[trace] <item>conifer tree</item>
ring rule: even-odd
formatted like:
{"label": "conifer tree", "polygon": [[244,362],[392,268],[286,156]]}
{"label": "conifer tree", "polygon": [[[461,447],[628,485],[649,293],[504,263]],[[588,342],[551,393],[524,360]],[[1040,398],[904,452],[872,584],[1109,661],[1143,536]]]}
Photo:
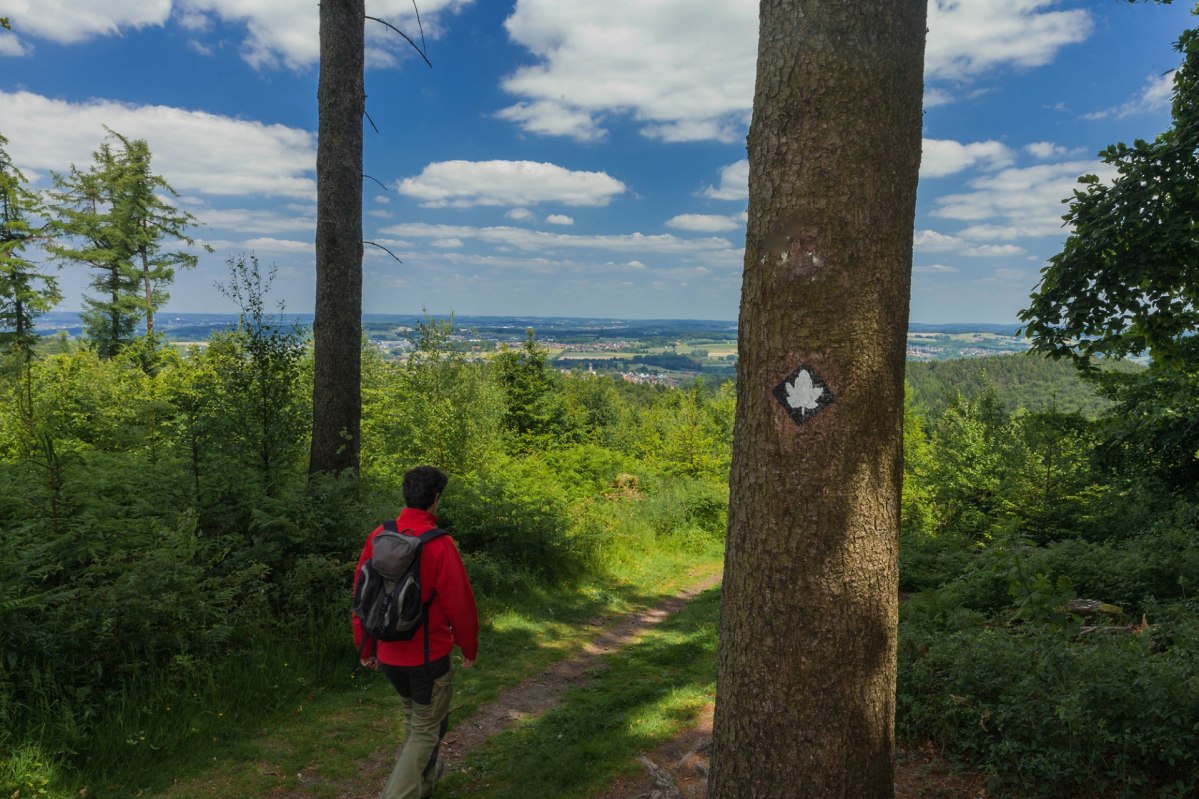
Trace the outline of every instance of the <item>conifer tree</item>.
{"label": "conifer tree", "polygon": [[749,137],[749,204],[739,330],[737,397],[709,795],[712,799],[808,797],[882,799],[894,796],[894,726],[898,606],[897,554],[902,464],[902,403],[913,225],[920,151],[923,49],[926,15],[925,0],[761,0],[756,88]]}
{"label": "conifer tree", "polygon": [[42,210],[38,196],[27,187],[25,177],[13,163],[6,150],[7,139],[0,134],[0,345],[6,349],[27,349],[34,339],[33,328],[36,317],[47,311],[61,299],[54,277],[42,274],[36,265],[25,257],[24,252],[27,246],[44,234],[44,229],[34,223]]}
{"label": "conifer tree", "polygon": [[147,332],[153,334],[154,312],[167,298],[165,287],[173,280],[175,268],[195,266],[196,257],[184,251],[165,251],[162,245],[167,239],[195,243],[185,233],[195,218],[175,208],[161,196],[176,194],[164,178],[151,172],[149,144],[110,131],[113,141],[105,140],[94,154],[92,166],[84,172],[73,164],[67,174],[53,174],[56,190],[50,193],[55,230],[67,239],[51,246],[50,251],[62,261],[86,264],[98,272],[90,283],[101,297],[85,297],[83,317],[86,332],[103,357],[111,357],[132,339],[137,323],[145,320]]}

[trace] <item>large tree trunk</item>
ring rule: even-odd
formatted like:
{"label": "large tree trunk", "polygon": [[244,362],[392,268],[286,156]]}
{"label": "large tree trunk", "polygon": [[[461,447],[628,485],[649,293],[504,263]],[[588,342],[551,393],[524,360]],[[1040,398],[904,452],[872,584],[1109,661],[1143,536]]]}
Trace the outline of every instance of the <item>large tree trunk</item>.
{"label": "large tree trunk", "polygon": [[760,797],[893,797],[898,531],[902,466],[902,401],[915,199],[920,153],[925,0],[762,0],[754,113],[749,137],[750,197],[740,318],[737,403],[710,794],[713,799]]}
{"label": "large tree trunk", "polygon": [[320,7],[320,73],[318,89],[317,219],[316,242],[316,291],[314,335],[313,433],[309,472],[341,472],[346,469],[357,470],[359,463],[361,406],[362,206],[362,126],[365,98],[363,77],[365,0],[322,0]]}

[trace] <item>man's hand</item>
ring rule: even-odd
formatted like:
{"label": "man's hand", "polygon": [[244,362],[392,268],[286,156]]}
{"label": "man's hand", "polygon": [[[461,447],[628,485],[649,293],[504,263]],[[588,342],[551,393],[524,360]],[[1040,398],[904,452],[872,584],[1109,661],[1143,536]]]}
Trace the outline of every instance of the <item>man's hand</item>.
{"label": "man's hand", "polygon": [[469,659],[463,658],[462,663],[462,669],[468,669],[472,668],[474,661]]}
{"label": "man's hand", "polygon": [[372,670],[378,671],[379,667],[378,660],[374,657],[369,657],[371,658],[360,659],[360,665],[365,668]]}

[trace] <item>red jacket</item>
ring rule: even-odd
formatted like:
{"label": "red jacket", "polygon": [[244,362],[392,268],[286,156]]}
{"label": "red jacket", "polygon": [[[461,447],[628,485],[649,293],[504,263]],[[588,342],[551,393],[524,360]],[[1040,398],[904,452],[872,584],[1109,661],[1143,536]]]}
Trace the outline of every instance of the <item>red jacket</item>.
{"label": "red jacket", "polygon": [[[435,660],[449,654],[457,643],[465,659],[476,660],[478,646],[478,623],[476,603],[464,565],[452,538],[447,535],[432,540],[422,548],[421,563],[422,602],[427,602],[437,592],[428,613],[429,643],[429,660]],[[415,666],[424,664],[424,631],[419,629],[412,639],[405,641],[378,641],[376,657],[380,663],[397,666]],[[404,507],[396,521],[398,531],[418,535],[436,526],[436,517],[428,511]],[[384,529],[381,525],[371,533],[364,546],[355,575],[355,588],[361,566],[373,555],[373,538]],[[352,621],[355,644],[361,653],[364,635],[359,618],[354,614]],[[371,652],[371,644],[368,640],[366,652]]]}

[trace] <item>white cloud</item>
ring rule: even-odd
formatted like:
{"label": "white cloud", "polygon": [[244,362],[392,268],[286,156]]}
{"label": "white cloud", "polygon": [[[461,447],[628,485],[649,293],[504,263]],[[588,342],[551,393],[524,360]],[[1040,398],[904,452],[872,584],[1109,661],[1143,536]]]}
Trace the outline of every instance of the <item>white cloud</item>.
{"label": "white cloud", "polygon": [[950,140],[924,139],[920,174],[920,178],[935,178],[955,173],[979,164],[988,169],[994,169],[1009,165],[1013,160],[1013,153],[1008,147],[997,141],[991,140],[966,144]]}
{"label": "white cloud", "polygon": [[458,238],[441,238],[439,239],[435,239],[430,242],[431,246],[432,246],[444,249],[453,249],[462,248],[464,245],[462,240]]}
{"label": "white cloud", "polygon": [[[592,142],[603,138],[606,117],[618,114],[633,118],[644,135],[666,141],[714,140],[732,142],[744,135],[753,99],[759,4],[753,0],[607,0],[519,0],[505,24],[511,40],[529,50],[534,61],[504,78],[501,86],[519,100],[499,114],[531,132]],[[1003,65],[1030,67],[1049,63],[1063,47],[1085,40],[1094,25],[1086,10],[1052,10],[1057,0],[934,0],[930,3],[926,71],[933,79],[966,80]],[[949,102],[950,94],[934,88],[925,95],[926,108]]]}
{"label": "white cloud", "polygon": [[[257,67],[289,66],[295,69],[316,63],[319,53],[319,4],[289,0],[0,0],[0,15],[12,16],[22,34],[68,44],[102,36],[118,35],[124,30],[166,25],[173,13],[183,29],[200,34],[212,28],[214,19],[244,27],[246,34],[240,49],[244,59]],[[415,56],[407,42],[384,26],[367,21],[368,52],[372,63],[385,64]],[[414,7],[411,0],[369,0],[366,14],[384,19],[418,39]],[[420,0],[420,21],[427,38],[438,38],[445,30],[444,16],[457,12],[473,0]]]}
{"label": "white cloud", "polygon": [[1056,4],[1055,0],[931,0],[928,9],[928,36],[925,59],[926,77],[957,80],[980,74],[1001,65],[1032,67],[1048,64],[1062,47],[1084,41],[1093,29],[1093,23],[1089,13],[1081,9],[1055,11],[1047,10]]}
{"label": "white cloud", "polygon": [[1060,235],[1062,231],[1062,217],[1067,209],[1062,200],[1071,196],[1078,176],[1088,172],[1095,172],[1102,177],[1107,173],[1095,162],[1073,161],[1002,170],[995,174],[977,178],[969,183],[971,192],[943,196],[936,201],[932,216],[976,224],[959,231],[960,236],[973,241],[1002,240]]}
{"label": "white cloud", "polygon": [[387,235],[421,239],[457,238],[463,240],[473,240],[497,247],[510,247],[525,251],[544,252],[594,249],[612,252],[635,253],[705,254],[726,253],[734,249],[727,239],[715,237],[695,239],[682,239],[669,234],[647,235],[636,233],[617,235],[577,235],[539,231],[514,227],[475,227],[418,223],[407,223],[386,228],[382,232]]}
{"label": "white cloud", "polygon": [[247,250],[259,252],[301,253],[314,251],[314,244],[310,242],[302,242],[291,240],[286,240],[269,237],[261,237],[245,241],[242,246]]}
{"label": "white cloud", "polygon": [[1023,149],[1037,158],[1045,160],[1053,158],[1060,158],[1070,155],[1072,151],[1067,148],[1061,146],[1050,142],[1039,142],[1031,143],[1025,146]]}
{"label": "white cloud", "polygon": [[546,202],[557,202],[573,206],[602,206],[626,190],[624,184],[604,173],[573,171],[553,164],[524,161],[493,160],[480,162],[464,161],[437,162],[427,165],[419,176],[402,179],[397,185],[399,193],[417,198],[427,207],[461,207],[506,205],[523,206]]}
{"label": "white cloud", "polygon": [[0,57],[20,57],[32,54],[32,48],[18,39],[16,35],[7,31],[0,29]]}
{"label": "white cloud", "polygon": [[517,221],[526,221],[531,219],[535,216],[529,209],[521,207],[512,209],[505,214],[506,217]]}
{"label": "white cloud", "polygon": [[204,226],[214,229],[266,235],[290,232],[315,230],[315,209],[295,216],[287,216],[274,211],[237,208],[214,209],[210,208],[198,208],[191,211]]}
{"label": "white cloud", "polygon": [[734,231],[741,228],[745,225],[740,216],[693,214],[685,214],[676,216],[665,222],[666,226],[684,230],[714,233]]}
{"label": "white cloud", "polygon": [[496,113],[496,117],[516,123],[526,131],[543,135],[568,137],[583,143],[595,142],[604,139],[606,134],[598,125],[598,120],[593,114],[569,106],[563,103],[550,100],[543,100],[535,102],[524,102],[502,109]]}
{"label": "white cloud", "polygon": [[570,226],[574,225],[574,219],[569,216],[558,214],[551,214],[546,217],[546,222],[550,224],[565,226]]}
{"label": "white cloud", "polygon": [[955,100],[954,96],[950,93],[942,89],[936,88],[930,88],[926,86],[923,98],[923,109],[929,109],[950,104]]}
{"label": "white cloud", "polygon": [[953,273],[959,271],[956,267],[940,264],[931,264],[927,265],[917,266],[913,267],[913,271],[917,273]]}
{"label": "white cloud", "polygon": [[505,25],[511,39],[529,50],[536,60],[503,79],[503,88],[523,101],[501,113],[533,132],[571,136],[584,141],[603,137],[602,124],[604,113],[628,113],[641,124],[644,135],[669,141],[717,140],[730,141],[742,136],[752,98],[757,42],[758,3],[754,0],[659,0],[650,4],[637,0],[519,0]]}
{"label": "white cloud", "polygon": [[0,0],[0,16],[10,16],[18,36],[28,35],[65,44],[75,43],[98,36],[119,34],[123,30],[163,25],[169,19],[172,7],[172,0],[76,0]]}
{"label": "white cloud", "polygon": [[[286,66],[294,68],[315,64],[319,54],[319,3],[297,3],[292,0],[177,0],[177,6],[190,16],[209,15],[225,22],[245,25],[247,35],[241,46],[242,58],[258,67]],[[366,30],[368,39],[368,57],[372,64],[392,63],[398,58],[416,57],[409,53],[410,46],[397,35],[378,23],[368,21]],[[367,4],[367,15],[384,19],[415,38],[417,28],[412,0],[371,0]],[[421,23],[428,38],[437,38],[444,30],[442,17],[469,4],[470,0],[422,0],[419,6]]]}
{"label": "white cloud", "polygon": [[[0,106],[5,109],[4,133],[10,140],[9,153],[18,165],[36,170],[65,171],[72,163],[85,168],[93,153],[106,136],[105,125],[127,137],[147,139],[153,156],[153,166],[178,191],[217,195],[257,195],[314,198],[315,137],[306,131],[164,106],[133,106],[110,101],[70,103],[25,92],[7,93],[0,90]],[[221,142],[219,149],[211,146],[213,141]]]}
{"label": "white cloud", "polygon": [[995,245],[992,244],[967,247],[961,250],[961,254],[979,257],[1009,257],[1023,255],[1027,252],[1022,248],[1015,245]]}
{"label": "white cloud", "polygon": [[1121,105],[1083,115],[1083,119],[1094,120],[1109,118],[1125,118],[1136,114],[1158,112],[1169,108],[1173,95],[1175,70],[1172,70],[1162,75],[1148,77],[1144,86],[1138,95]]}
{"label": "white cloud", "polygon": [[720,175],[720,186],[707,186],[702,195],[713,199],[730,200],[748,200],[748,190],[749,164],[747,158],[721,168]]}
{"label": "white cloud", "polygon": [[955,250],[962,246],[962,240],[956,237],[931,230],[917,230],[914,235],[913,244],[915,250],[926,252],[943,252]]}

